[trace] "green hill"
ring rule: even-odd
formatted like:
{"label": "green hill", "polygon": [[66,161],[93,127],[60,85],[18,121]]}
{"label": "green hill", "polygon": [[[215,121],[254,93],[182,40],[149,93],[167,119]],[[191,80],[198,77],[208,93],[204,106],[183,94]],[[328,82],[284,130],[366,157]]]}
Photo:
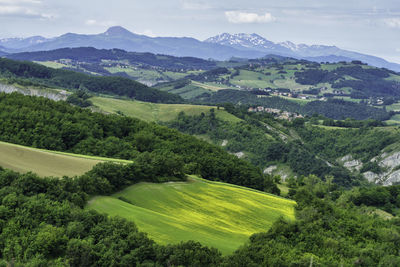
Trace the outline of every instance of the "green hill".
{"label": "green hill", "polygon": [[240,121],[240,119],[229,113],[224,110],[217,110],[216,106],[191,105],[187,104],[158,104],[138,101],[134,101],[100,97],[94,97],[90,99],[95,106],[108,113],[121,113],[127,116],[133,117],[147,121],[169,121],[175,119],[180,112],[184,112],[189,115],[198,115],[209,112],[210,109],[214,108],[217,118],[227,121],[236,122]]}
{"label": "green hill", "polygon": [[0,142],[0,166],[6,168],[23,173],[31,171],[41,176],[54,176],[58,177],[79,175],[91,170],[95,164],[106,161],[125,162],[129,162],[127,161],[110,159],[99,157],[94,157],[82,155],[67,153],[32,148],[8,143]]}
{"label": "green hill", "polygon": [[114,216],[119,216],[135,222],[140,230],[148,233],[151,238],[162,244],[176,243],[180,241],[192,240],[199,241],[205,245],[218,248],[225,254],[232,252],[247,241],[249,236],[254,233],[267,231],[278,218],[283,217],[290,220],[294,220],[294,201],[289,200],[246,188],[217,182],[211,182],[192,177],[188,182],[179,182],[159,184],[147,183],[140,183],[129,187],[122,191],[111,196],[96,197],[89,202],[88,208]]}

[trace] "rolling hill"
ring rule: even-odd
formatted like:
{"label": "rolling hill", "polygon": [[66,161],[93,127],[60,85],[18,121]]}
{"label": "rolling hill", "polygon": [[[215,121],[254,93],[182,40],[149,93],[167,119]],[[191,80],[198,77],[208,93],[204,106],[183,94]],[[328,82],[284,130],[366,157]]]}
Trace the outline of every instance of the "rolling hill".
{"label": "rolling hill", "polygon": [[225,254],[230,253],[245,243],[249,236],[254,233],[267,231],[278,218],[282,217],[288,220],[293,220],[295,202],[257,191],[224,183],[212,182],[193,177],[187,182],[173,182],[161,184],[141,183],[131,186],[111,196],[102,196],[93,198],[86,207],[115,216],[119,216],[135,222],[140,230],[148,233],[150,237],[161,244],[177,243],[181,241],[192,240],[198,241],[205,245],[218,248]]}
{"label": "rolling hill", "polygon": [[164,122],[172,120],[176,118],[180,112],[184,112],[189,115],[199,115],[202,113],[208,113],[213,107],[215,110],[216,117],[228,121],[235,122],[240,121],[240,119],[222,109],[218,110],[216,106],[191,105],[187,104],[160,104],[118,99],[101,97],[94,97],[90,99],[94,106],[105,112],[110,113],[122,114],[128,116],[140,119],[146,121]]}
{"label": "rolling hill", "polygon": [[80,175],[92,169],[92,167],[98,163],[108,161],[119,162],[123,163],[128,161],[99,157],[95,157],[61,152],[33,148],[4,142],[0,142],[0,166],[6,168],[23,173],[31,171],[41,176],[53,176],[58,177]]}

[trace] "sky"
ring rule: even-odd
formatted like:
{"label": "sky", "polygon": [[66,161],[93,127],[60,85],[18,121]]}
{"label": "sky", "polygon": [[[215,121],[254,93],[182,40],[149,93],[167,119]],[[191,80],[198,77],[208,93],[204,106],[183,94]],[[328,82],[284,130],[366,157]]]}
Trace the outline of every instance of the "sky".
{"label": "sky", "polygon": [[40,35],[47,37],[54,37],[68,32],[90,34],[103,33],[108,27],[119,25],[133,32],[153,36],[185,36],[203,40],[209,37],[226,32],[231,33],[256,33],[273,42],[291,41],[295,43],[334,45],[344,49],[382,57],[393,62],[400,63],[400,5],[399,0],[247,0],[150,0],[143,1],[133,0],[0,0],[0,38],[33,36]]}

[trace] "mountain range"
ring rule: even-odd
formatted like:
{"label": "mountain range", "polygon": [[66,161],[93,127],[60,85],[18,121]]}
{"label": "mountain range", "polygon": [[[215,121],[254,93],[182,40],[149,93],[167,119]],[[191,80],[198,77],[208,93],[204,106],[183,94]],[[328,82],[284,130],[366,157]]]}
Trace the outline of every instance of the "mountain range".
{"label": "mountain range", "polygon": [[392,63],[378,57],[345,50],[339,48],[335,46],[295,44],[289,41],[278,43],[272,42],[257,34],[243,34],[245,33],[233,34],[225,33],[209,38],[204,41],[186,37],[150,37],[133,33],[120,26],[115,26],[110,28],[105,33],[87,35],[83,34],[68,33],[55,38],[46,38],[39,36],[35,36],[27,38],[14,38],[0,39],[0,55],[5,52],[11,53],[20,52],[45,51],[68,47],[94,47],[100,49],[108,49],[117,48],[135,52],[147,52],[177,56],[188,56],[206,59],[225,60],[235,57],[244,58],[258,58],[270,54],[286,56],[320,62],[333,62],[359,60],[374,66],[387,68],[396,71],[400,71],[400,64]]}

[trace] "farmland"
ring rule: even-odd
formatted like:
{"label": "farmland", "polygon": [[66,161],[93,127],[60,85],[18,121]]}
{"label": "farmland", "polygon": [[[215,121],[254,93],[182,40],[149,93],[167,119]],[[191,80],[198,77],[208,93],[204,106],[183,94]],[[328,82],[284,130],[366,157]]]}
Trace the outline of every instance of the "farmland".
{"label": "farmland", "polygon": [[32,148],[8,143],[0,142],[0,166],[6,168],[23,173],[31,171],[41,176],[53,176],[58,177],[80,175],[90,170],[95,164],[106,161],[127,162],[122,160],[116,160],[98,157],[93,157],[82,155],[73,154]]}
{"label": "farmland", "polygon": [[96,197],[89,202],[88,208],[114,216],[119,216],[135,222],[140,230],[148,233],[150,237],[161,244],[176,243],[180,241],[193,240],[198,241],[205,245],[218,248],[225,254],[231,253],[246,242],[251,234],[268,230],[274,221],[281,217],[290,220],[294,220],[294,208],[295,202],[275,196],[241,187],[222,183],[206,181],[192,176],[188,182],[179,182],[159,184],[141,183],[131,186],[111,196],[102,196]]}
{"label": "farmland", "polygon": [[133,117],[147,121],[159,121],[163,122],[175,119],[180,112],[184,112],[188,115],[198,115],[209,112],[213,107],[215,110],[216,116],[222,120],[236,122],[241,120],[230,114],[224,110],[219,110],[214,106],[191,105],[185,104],[158,104],[145,102],[99,97],[94,97],[90,99],[95,106],[108,113],[121,113],[127,116]]}

